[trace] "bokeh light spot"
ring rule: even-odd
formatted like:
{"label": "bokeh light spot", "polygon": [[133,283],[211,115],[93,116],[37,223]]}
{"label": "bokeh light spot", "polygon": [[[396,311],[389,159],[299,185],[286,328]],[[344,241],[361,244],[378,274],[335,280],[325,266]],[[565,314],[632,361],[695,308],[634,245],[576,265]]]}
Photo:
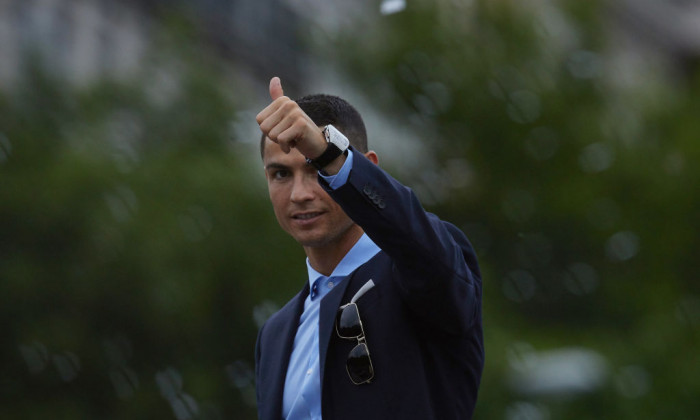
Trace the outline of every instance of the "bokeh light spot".
{"label": "bokeh light spot", "polygon": [[599,353],[586,348],[571,347],[569,348],[561,348],[545,351],[534,352],[528,355],[528,363],[520,365],[511,365],[511,369],[509,382],[513,388],[520,393],[528,395],[568,395],[591,392],[602,386],[608,374],[607,360]]}
{"label": "bokeh light spot", "polygon": [[597,272],[593,267],[587,264],[578,262],[570,265],[566,271],[571,275],[564,276],[563,282],[567,290],[573,294],[580,296],[590,294],[594,292],[597,289],[599,281]]}
{"label": "bokeh light spot", "polygon": [[428,117],[435,116],[437,112],[433,103],[429,97],[423,94],[419,94],[414,96],[412,102],[415,107],[421,115],[428,116]]}
{"label": "bokeh light spot", "polygon": [[183,384],[182,378],[179,372],[170,366],[164,370],[157,373],[155,379],[161,394],[165,399],[169,400],[174,398],[181,392]]}
{"label": "bokeh light spot", "polygon": [[139,386],[138,378],[135,372],[131,368],[125,367],[124,368],[114,369],[110,370],[109,375],[110,380],[114,388],[118,398],[125,400],[132,397]]}
{"label": "bokeh light spot", "polygon": [[71,352],[65,352],[61,354],[54,354],[52,357],[53,364],[58,372],[61,379],[65,382],[70,382],[77,377],[81,365],[78,356]]}
{"label": "bokeh light spot", "polygon": [[546,406],[525,401],[516,401],[507,406],[505,416],[506,420],[547,420],[551,418],[550,411]]}
{"label": "bokeh light spot", "polygon": [[639,238],[635,233],[628,231],[623,231],[614,234],[607,240],[605,248],[606,254],[612,261],[626,261],[634,257],[639,252]]}
{"label": "bokeh light spot", "polygon": [[528,272],[524,270],[514,270],[509,272],[503,281],[502,289],[505,296],[509,299],[516,302],[524,302],[533,298],[537,289],[536,279]]}
{"label": "bokeh light spot", "polygon": [[507,101],[512,100],[512,94],[522,90],[524,86],[527,86],[527,80],[520,70],[512,66],[504,66],[494,71],[494,78],[489,80],[489,89],[491,94],[495,97],[503,101]]}
{"label": "bokeh light spot", "polygon": [[117,169],[123,173],[130,173],[140,160],[140,141],[143,135],[143,124],[140,118],[135,112],[127,110],[118,110],[111,115],[106,122],[106,138],[112,148],[111,156]]}
{"label": "bokeh light spot", "polygon": [[406,6],[406,0],[383,0],[380,6],[380,13],[383,15],[388,15],[397,13],[405,10]]}
{"label": "bokeh light spot", "polygon": [[12,150],[12,145],[6,135],[0,132],[0,164],[7,162],[11,154]]}
{"label": "bokeh light spot", "polygon": [[609,146],[603,143],[593,143],[584,148],[579,156],[579,164],[582,170],[587,173],[596,173],[601,172],[609,168],[613,163],[615,156],[613,149]]}
{"label": "bokeh light spot", "polygon": [[280,309],[277,304],[269,300],[266,300],[261,303],[257,305],[253,308],[253,318],[255,323],[258,328],[261,328],[265,322],[269,317]]}
{"label": "bokeh light spot", "polygon": [[412,85],[417,85],[419,82],[417,76],[413,70],[407,63],[401,63],[397,66],[396,70],[400,79],[405,82]]}
{"label": "bokeh light spot", "polygon": [[188,420],[193,419],[198,417],[199,409],[198,405],[193,397],[188,394],[181,394],[179,397],[171,401],[170,400],[171,406],[175,415],[178,420]]}
{"label": "bokeh light spot", "polygon": [[686,296],[676,306],[675,314],[678,321],[694,328],[700,326],[700,299],[696,296]]}
{"label": "bokeh light spot", "polygon": [[507,106],[507,112],[509,117],[514,121],[521,124],[531,123],[538,119],[541,113],[541,107],[540,98],[533,92],[525,90],[520,90],[514,92],[509,95],[509,102]]}
{"label": "bokeh light spot", "polygon": [[253,385],[254,377],[254,373],[252,369],[245,361],[238,360],[225,367],[226,374],[234,388],[242,389]]}
{"label": "bokeh light spot", "polygon": [[536,356],[534,348],[530,343],[519,341],[520,342],[515,342],[508,346],[506,353],[506,358],[509,364],[510,368],[520,371],[532,369],[536,362]]}
{"label": "bokeh light spot", "polygon": [[647,371],[641,366],[626,366],[621,368],[615,377],[614,383],[617,390],[622,396],[629,398],[639,398],[649,393],[651,389],[651,377]]}
{"label": "bokeh light spot", "polygon": [[125,186],[121,185],[116,187],[114,191],[110,193],[105,193],[104,199],[112,215],[116,221],[123,223],[129,220],[135,212],[138,207],[138,201],[133,191]]}
{"label": "bokeh light spot", "polygon": [[445,85],[444,83],[438,82],[430,82],[423,85],[423,90],[434,106],[434,108],[437,112],[442,113],[446,112],[450,107],[452,103],[452,96],[449,89]]}
{"label": "bokeh light spot", "polygon": [[199,411],[196,401],[189,395],[182,392],[183,386],[183,380],[181,375],[175,368],[169,367],[162,371],[157,373],[155,379],[162,396],[170,403],[173,412],[178,420],[188,420],[196,417]]}
{"label": "bokeh light spot", "polygon": [[584,79],[590,79],[599,76],[602,70],[602,61],[599,55],[593,52],[584,50],[578,50],[571,53],[567,62],[567,67],[569,71],[575,78]]}
{"label": "bokeh light spot", "polygon": [[47,366],[49,362],[49,353],[47,347],[42,343],[36,341],[28,345],[20,345],[19,348],[21,354],[31,374],[37,374],[43,371]]}

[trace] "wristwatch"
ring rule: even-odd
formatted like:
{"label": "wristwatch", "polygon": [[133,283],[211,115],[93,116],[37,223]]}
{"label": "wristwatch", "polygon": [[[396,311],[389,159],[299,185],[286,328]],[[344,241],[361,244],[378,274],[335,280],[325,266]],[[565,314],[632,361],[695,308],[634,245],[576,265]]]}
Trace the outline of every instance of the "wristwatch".
{"label": "wristwatch", "polygon": [[349,146],[349,140],[339,131],[329,123],[322,131],[327,142],[327,146],[325,150],[321,155],[314,159],[306,158],[306,162],[320,171],[321,170],[342,154],[346,153]]}

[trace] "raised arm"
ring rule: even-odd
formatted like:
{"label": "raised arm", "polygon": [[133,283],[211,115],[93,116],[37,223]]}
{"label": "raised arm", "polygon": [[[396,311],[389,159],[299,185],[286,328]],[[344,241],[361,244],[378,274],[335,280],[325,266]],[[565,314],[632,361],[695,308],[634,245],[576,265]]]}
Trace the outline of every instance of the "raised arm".
{"label": "raised arm", "polygon": [[398,281],[405,300],[420,317],[435,326],[453,334],[461,334],[469,331],[480,312],[481,292],[480,274],[474,251],[465,235],[454,226],[425,211],[411,189],[404,186],[359,153],[353,153],[353,168],[346,183],[334,191],[321,179],[321,184],[331,196],[356,223],[361,226],[377,245],[390,256],[394,262]]}

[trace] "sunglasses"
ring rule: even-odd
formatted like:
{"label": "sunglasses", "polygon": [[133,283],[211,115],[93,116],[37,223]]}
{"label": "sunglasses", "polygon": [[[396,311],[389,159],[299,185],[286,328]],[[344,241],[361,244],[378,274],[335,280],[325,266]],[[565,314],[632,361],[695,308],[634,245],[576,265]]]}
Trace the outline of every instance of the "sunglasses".
{"label": "sunglasses", "polygon": [[346,369],[351,380],[355,385],[359,385],[371,382],[374,377],[374,370],[366,340],[365,334],[359,312],[359,308],[355,302],[368,290],[374,287],[374,282],[370,279],[353,297],[349,303],[344,305],[339,308],[336,319],[336,332],[340,338],[351,340],[357,340],[357,344],[349,353],[346,363]]}

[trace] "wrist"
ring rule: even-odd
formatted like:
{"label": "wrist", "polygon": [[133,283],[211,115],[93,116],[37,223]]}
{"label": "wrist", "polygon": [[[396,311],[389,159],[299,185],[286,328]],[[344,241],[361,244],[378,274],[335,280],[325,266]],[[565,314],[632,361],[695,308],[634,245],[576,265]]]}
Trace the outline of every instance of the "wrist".
{"label": "wrist", "polygon": [[329,124],[322,131],[322,132],[326,141],[326,146],[323,152],[314,158],[306,158],[307,163],[313,166],[318,170],[322,170],[342,156],[347,154],[347,150],[349,146],[349,140],[339,131],[336,128]]}

